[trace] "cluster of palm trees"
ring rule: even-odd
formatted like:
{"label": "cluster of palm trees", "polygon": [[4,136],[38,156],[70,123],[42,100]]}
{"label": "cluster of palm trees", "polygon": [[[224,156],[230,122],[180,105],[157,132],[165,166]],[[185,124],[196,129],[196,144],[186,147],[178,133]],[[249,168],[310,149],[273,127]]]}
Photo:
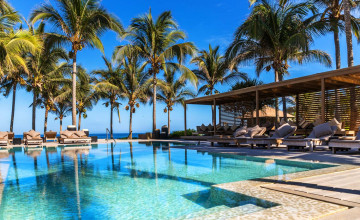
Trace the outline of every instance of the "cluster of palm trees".
{"label": "cluster of palm trees", "polygon": [[[168,124],[170,133],[170,114],[175,104],[183,104],[186,97],[194,97],[200,93],[209,95],[220,92],[216,89],[217,84],[227,83],[232,84],[242,81],[251,82],[247,75],[237,70],[240,64],[255,64],[257,76],[264,71],[274,71],[275,81],[281,81],[289,73],[290,63],[318,62],[327,66],[331,66],[331,57],[323,51],[310,49],[315,37],[331,32],[334,36],[336,59],[336,68],[340,68],[340,47],[339,34],[344,30],[346,34],[349,66],[353,65],[351,36],[353,31],[355,36],[359,37],[360,22],[350,14],[350,10],[358,6],[358,2],[350,0],[325,0],[303,1],[280,0],[276,1],[260,0],[250,0],[251,12],[249,16],[238,28],[235,32],[233,41],[222,56],[219,46],[210,46],[208,50],[198,50],[192,42],[187,42],[185,32],[180,30],[170,11],[163,12],[157,18],[153,18],[151,11],[132,20],[128,28],[124,28],[119,19],[102,7],[99,0],[52,0],[41,5],[32,11],[29,23],[25,20],[5,1],[0,1],[0,58],[1,87],[5,97],[12,93],[13,99],[10,130],[13,131],[16,94],[17,88],[22,87],[33,93],[32,110],[32,128],[35,129],[36,107],[45,108],[44,132],[47,130],[47,119],[50,112],[54,113],[60,121],[60,130],[62,130],[62,119],[71,113],[73,125],[78,125],[77,129],[81,129],[81,118],[87,118],[87,112],[100,100],[105,100],[104,105],[110,108],[110,133],[113,138],[113,112],[117,112],[120,121],[121,102],[126,101],[124,108],[129,111],[129,138],[132,138],[132,123],[133,115],[141,104],[149,102],[153,104],[153,132],[156,128],[156,104],[158,100],[166,104],[164,112],[168,114]],[[100,36],[107,31],[113,31],[127,43],[116,47],[111,58],[102,57],[106,68],[87,73],[86,69],[77,63],[78,54],[86,47],[95,48],[105,52]],[[186,62],[197,65],[197,69],[191,70],[187,67]],[[191,84],[196,88],[201,83],[197,94],[189,87]],[[283,109],[286,113],[286,98],[282,97]],[[278,108],[277,98],[274,105]]]}

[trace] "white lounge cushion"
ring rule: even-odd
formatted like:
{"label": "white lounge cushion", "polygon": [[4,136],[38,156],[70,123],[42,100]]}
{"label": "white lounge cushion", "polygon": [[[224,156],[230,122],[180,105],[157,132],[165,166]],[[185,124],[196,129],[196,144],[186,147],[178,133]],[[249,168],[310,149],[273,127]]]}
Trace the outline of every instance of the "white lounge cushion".
{"label": "white lounge cushion", "polygon": [[0,139],[6,139],[7,141],[8,137],[8,132],[0,132]]}
{"label": "white lounge cushion", "polygon": [[238,137],[246,134],[247,132],[247,126],[242,126],[244,127],[241,127],[237,129],[236,130],[234,133],[234,137]]}
{"label": "white lounge cushion", "polygon": [[336,117],[335,119],[334,117],[332,120],[327,123],[331,126],[337,126],[339,131],[340,129],[341,131],[342,125],[342,123],[337,121]]}

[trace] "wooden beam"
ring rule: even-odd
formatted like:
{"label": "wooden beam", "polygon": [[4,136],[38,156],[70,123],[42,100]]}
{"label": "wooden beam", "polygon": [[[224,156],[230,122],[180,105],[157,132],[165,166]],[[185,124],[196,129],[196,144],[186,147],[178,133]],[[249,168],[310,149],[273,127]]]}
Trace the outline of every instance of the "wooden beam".
{"label": "wooden beam", "polygon": [[260,91],[256,90],[256,125],[259,125],[259,92]]}
{"label": "wooden beam", "polygon": [[187,105],[185,102],[184,109],[184,132],[185,130],[184,136],[186,136],[186,132],[187,134],[186,130],[187,132],[187,116],[186,113],[187,111],[186,107],[187,109]]}
{"label": "wooden beam", "polygon": [[335,77],[331,77],[331,79],[337,81],[347,83],[356,85],[360,85],[360,80],[349,76],[346,77],[342,76],[333,76]]}
{"label": "wooden beam", "polygon": [[325,80],[323,77],[321,80],[321,117],[322,123],[325,123],[325,106],[326,108],[325,103]]}

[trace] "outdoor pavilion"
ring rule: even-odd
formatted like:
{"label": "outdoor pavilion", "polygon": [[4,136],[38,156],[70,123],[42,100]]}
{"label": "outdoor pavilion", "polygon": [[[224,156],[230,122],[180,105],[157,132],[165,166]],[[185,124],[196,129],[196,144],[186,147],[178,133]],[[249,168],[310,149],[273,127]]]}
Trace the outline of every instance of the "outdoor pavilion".
{"label": "outdoor pavilion", "polygon": [[[356,111],[360,106],[360,66],[353,67],[330,71],[292,79],[237,90],[218,94],[190,99],[185,101],[184,122],[185,131],[187,128],[187,117],[186,106],[191,104],[204,105],[212,105],[212,120],[213,125],[216,125],[216,106],[227,105],[241,101],[248,101],[255,100],[256,108],[256,124],[259,124],[259,101],[273,98],[277,98],[285,96],[291,96],[295,97],[296,123],[298,123],[300,117],[304,118],[308,120],[313,120],[316,116],[320,116],[321,121],[324,122],[332,118],[337,114],[338,117],[349,129],[351,124],[353,130],[360,125],[360,111]],[[216,134],[216,126],[214,126],[214,134]],[[351,118],[356,120],[352,122]]]}

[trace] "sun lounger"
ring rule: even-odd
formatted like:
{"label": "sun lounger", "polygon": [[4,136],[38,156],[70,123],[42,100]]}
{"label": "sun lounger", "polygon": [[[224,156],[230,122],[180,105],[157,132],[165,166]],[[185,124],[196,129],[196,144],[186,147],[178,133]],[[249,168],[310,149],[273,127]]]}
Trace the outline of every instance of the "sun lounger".
{"label": "sun lounger", "polygon": [[[237,146],[246,145],[248,145],[248,140],[254,137],[255,136],[263,136],[267,129],[266,127],[259,127],[257,124],[256,126],[248,128],[247,127],[244,134],[244,131],[237,131],[242,133],[237,134],[235,138]],[[240,127],[239,129],[241,129]]]}
{"label": "sun lounger", "polygon": [[349,136],[340,137],[337,139],[331,139],[328,145],[330,149],[331,148],[333,154],[337,154],[335,153],[340,150],[340,151],[353,149],[360,150],[360,128],[356,136],[355,137]]}
{"label": "sun lounger", "polygon": [[46,132],[44,134],[45,142],[47,142],[49,140],[56,141],[57,137],[56,139],[57,132],[51,131]]}
{"label": "sun lounger", "polygon": [[329,123],[324,123],[317,126],[315,126],[310,134],[307,138],[300,137],[294,136],[296,137],[290,137],[283,140],[282,144],[286,145],[288,150],[292,148],[303,149],[307,148],[311,151],[315,150],[316,146],[320,146],[326,144],[335,133],[338,129],[338,127],[336,126],[332,126],[331,127]]}
{"label": "sun lounger", "polygon": [[3,146],[7,146],[9,142],[8,136],[8,132],[0,132],[0,145]]}
{"label": "sun lounger", "polygon": [[247,143],[251,145],[251,148],[255,147],[253,146],[258,146],[267,147],[267,149],[270,149],[272,145],[276,145],[277,148],[282,142],[284,138],[285,139],[293,135],[297,128],[295,127],[297,126],[291,126],[287,123],[275,130],[274,134],[270,137],[258,136],[254,136],[254,137],[247,140]]}
{"label": "sun lounger", "polygon": [[91,143],[91,137],[88,137],[84,131],[72,131],[64,130],[66,131],[61,131],[60,134],[59,142],[62,144],[66,144]]}
{"label": "sun lounger", "polygon": [[43,140],[40,135],[40,133],[33,130],[28,131],[30,132],[25,132],[23,133],[23,137],[25,145],[41,145],[43,144]]}

